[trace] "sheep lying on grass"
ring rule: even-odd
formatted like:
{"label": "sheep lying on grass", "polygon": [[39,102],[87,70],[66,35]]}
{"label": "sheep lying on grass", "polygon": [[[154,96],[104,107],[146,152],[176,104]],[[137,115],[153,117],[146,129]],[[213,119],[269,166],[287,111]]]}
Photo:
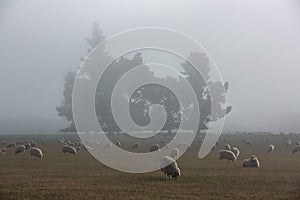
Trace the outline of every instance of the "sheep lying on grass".
{"label": "sheep lying on grass", "polygon": [[43,154],[41,150],[41,149],[34,147],[33,146],[30,150],[30,155],[36,157],[37,157],[41,159],[43,158]]}
{"label": "sheep lying on grass", "polygon": [[251,167],[256,167],[256,168],[260,167],[260,164],[258,158],[254,155],[253,155],[249,158],[251,159],[245,159],[243,163],[243,167],[248,167],[246,168]]}
{"label": "sheep lying on grass", "polygon": [[219,153],[219,159],[218,161],[225,159],[229,161],[235,162],[237,158],[235,154],[231,151],[227,150],[220,150]]}
{"label": "sheep lying on grass", "polygon": [[77,153],[76,149],[73,147],[68,145],[64,145],[62,148],[62,153],[66,154],[67,153],[76,155]]}
{"label": "sheep lying on grass", "polygon": [[172,158],[168,156],[164,156],[166,157],[161,158],[160,162],[161,170],[162,171],[165,173],[166,180],[169,179],[170,181],[171,177],[177,179],[180,175],[180,170],[175,160]]}

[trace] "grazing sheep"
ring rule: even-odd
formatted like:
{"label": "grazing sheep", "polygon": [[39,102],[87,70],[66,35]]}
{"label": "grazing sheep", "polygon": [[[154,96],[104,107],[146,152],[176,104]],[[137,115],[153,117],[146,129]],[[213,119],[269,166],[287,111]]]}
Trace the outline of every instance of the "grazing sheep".
{"label": "grazing sheep", "polygon": [[172,158],[168,156],[164,156],[166,157],[161,158],[160,162],[161,172],[162,170],[165,174],[166,180],[169,179],[170,181],[171,177],[172,177],[176,179],[180,176],[180,169],[179,169],[177,164],[175,160]]}
{"label": "grazing sheep", "polygon": [[225,159],[229,161],[232,160],[230,161],[235,162],[237,158],[235,154],[231,151],[227,150],[220,150],[219,153],[219,159],[218,161]]}
{"label": "grazing sheep", "polygon": [[170,157],[176,160],[179,156],[179,149],[177,148],[173,148],[170,153]]}
{"label": "grazing sheep", "polygon": [[299,140],[296,144],[296,145],[300,145],[300,141]]}
{"label": "grazing sheep", "polygon": [[37,157],[41,159],[43,158],[43,154],[41,150],[41,149],[34,147],[33,146],[30,150],[30,155],[36,157]]}
{"label": "grazing sheep", "polygon": [[140,147],[140,144],[138,143],[136,143],[132,145],[132,149],[135,149]]}
{"label": "grazing sheep", "polygon": [[256,167],[256,168],[260,167],[260,164],[257,157],[254,155],[253,155],[249,158],[251,159],[245,159],[243,163],[243,167],[247,167],[245,168],[252,167]]}
{"label": "grazing sheep", "polygon": [[300,152],[300,145],[297,145],[293,148],[292,153]]}
{"label": "grazing sheep", "polygon": [[67,153],[74,154],[75,156],[77,152],[75,148],[71,146],[67,145],[64,145],[62,148],[62,153],[66,154]]}
{"label": "grazing sheep", "polygon": [[23,154],[25,152],[26,148],[24,145],[20,145],[16,147],[15,151],[15,155],[19,154]]}
{"label": "grazing sheep", "polygon": [[16,143],[14,142],[10,143],[9,143],[6,148],[11,148],[16,147]]}
{"label": "grazing sheep", "polygon": [[236,147],[232,147],[232,151],[236,156],[237,158],[240,154],[240,152],[238,148]]}
{"label": "grazing sheep", "polygon": [[274,151],[275,147],[275,146],[271,144],[271,145],[268,146],[268,150],[267,151],[268,153],[272,153]]}
{"label": "grazing sheep", "polygon": [[228,144],[225,145],[225,150],[230,150],[231,148],[232,147]]}
{"label": "grazing sheep", "polygon": [[151,152],[158,151],[160,146],[157,144],[155,144],[151,146],[150,151]]}

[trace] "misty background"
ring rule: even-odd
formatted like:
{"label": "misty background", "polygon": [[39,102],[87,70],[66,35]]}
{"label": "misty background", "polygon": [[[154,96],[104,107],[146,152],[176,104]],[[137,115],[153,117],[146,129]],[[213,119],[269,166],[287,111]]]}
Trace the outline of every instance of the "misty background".
{"label": "misty background", "polygon": [[85,39],[91,35],[93,22],[98,22],[106,38],[119,32],[133,28],[147,26],[163,27],[177,30],[192,37],[204,46],[219,68],[225,81],[229,81],[230,87],[228,98],[228,103],[233,106],[232,112],[226,117],[225,126],[226,131],[252,130],[269,131],[291,131],[300,132],[300,37],[300,3],[296,0],[270,0],[260,1],[256,0],[240,1],[236,0],[224,1],[175,1],[171,0],[161,1],[156,0],[148,1],[133,0],[129,1],[68,1],[50,0],[46,1],[30,0],[26,1],[2,0],[0,4],[0,75],[0,134],[13,133],[48,133],[55,132],[64,127],[67,121],[57,115],[56,107],[61,103],[64,80],[64,75],[69,71],[74,71],[81,63],[80,57],[85,57],[88,46]]}

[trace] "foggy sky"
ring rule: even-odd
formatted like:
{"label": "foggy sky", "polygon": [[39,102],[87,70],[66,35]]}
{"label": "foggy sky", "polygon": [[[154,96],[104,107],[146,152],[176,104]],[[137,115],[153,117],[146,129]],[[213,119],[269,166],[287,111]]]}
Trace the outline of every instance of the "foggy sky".
{"label": "foggy sky", "polygon": [[32,118],[58,118],[55,108],[62,101],[63,77],[68,70],[75,70],[81,63],[79,58],[85,56],[87,47],[85,38],[90,36],[93,22],[98,22],[106,37],[131,28],[149,26],[164,27],[177,30],[191,36],[204,46],[219,68],[225,81],[230,82],[229,103],[234,108],[225,121],[227,130],[273,130],[300,131],[300,29],[300,7],[296,0],[292,1],[284,0],[256,0],[240,1],[236,0],[220,1],[189,1],[159,0],[143,1],[136,0],[128,1],[73,1],[50,0],[46,1],[30,0],[23,1],[4,0],[0,2],[0,59],[1,63],[0,94],[0,119]]}

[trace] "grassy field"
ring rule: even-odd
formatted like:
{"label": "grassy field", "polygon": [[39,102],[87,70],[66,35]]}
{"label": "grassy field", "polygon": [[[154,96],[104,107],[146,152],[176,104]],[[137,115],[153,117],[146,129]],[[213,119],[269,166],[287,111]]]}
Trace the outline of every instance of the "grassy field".
{"label": "grassy field", "polygon": [[[275,135],[223,135],[216,150],[212,152],[204,159],[198,159],[197,154],[201,144],[195,142],[190,150],[177,161],[182,173],[179,180],[164,181],[164,174],[160,171],[142,174],[129,174],[116,171],[105,166],[96,160],[86,150],[80,150],[77,155],[62,155],[61,146],[56,140],[66,137],[61,135],[49,135],[45,136],[0,136],[0,140],[12,141],[26,139],[37,139],[39,148],[44,151],[44,159],[40,160],[31,158],[28,152],[23,155],[14,155],[13,149],[8,150],[7,154],[0,156],[0,199],[6,200],[13,199],[121,199],[238,199],[300,199],[300,153],[292,154],[291,150],[295,143],[300,140],[300,135],[285,136]],[[217,151],[223,147],[227,143],[239,147],[241,154],[236,163],[218,162]],[[260,160],[261,168],[253,169],[241,167],[243,160],[254,153]],[[270,143],[275,145],[275,151],[271,154],[266,153],[267,148]],[[287,137],[293,140],[292,147],[286,147],[285,142]],[[241,142],[244,138],[251,141],[253,145],[247,146]]]}

